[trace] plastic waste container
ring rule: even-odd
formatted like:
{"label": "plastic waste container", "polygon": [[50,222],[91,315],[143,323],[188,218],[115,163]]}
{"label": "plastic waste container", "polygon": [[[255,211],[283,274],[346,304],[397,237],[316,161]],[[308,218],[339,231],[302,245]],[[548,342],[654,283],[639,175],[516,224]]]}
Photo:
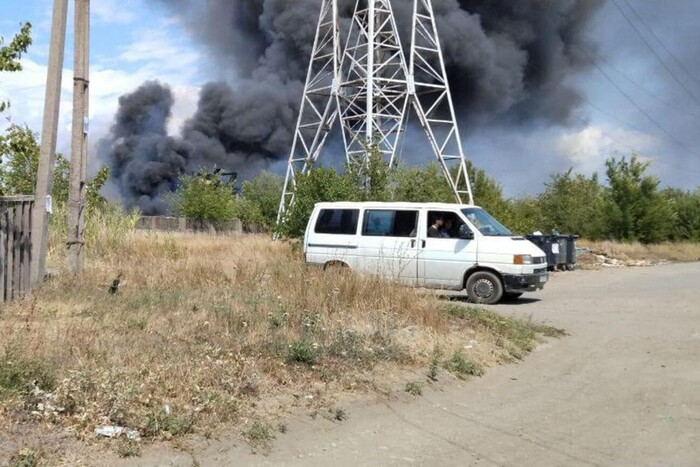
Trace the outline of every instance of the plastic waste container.
{"label": "plastic waste container", "polygon": [[580,237],[577,235],[570,235],[567,237],[566,258],[566,269],[570,271],[574,270],[576,268],[577,258],[576,242]]}
{"label": "plastic waste container", "polygon": [[537,246],[546,254],[548,266],[548,270],[552,271],[556,268],[560,261],[561,255],[558,239],[551,235],[537,235],[533,234],[525,237]]}
{"label": "plastic waste container", "polygon": [[557,269],[562,270],[566,270],[568,261],[568,252],[569,236],[565,235],[561,235],[557,234],[552,234],[552,242],[554,246],[555,242],[558,246],[557,250],[559,251],[558,259],[557,264]]}

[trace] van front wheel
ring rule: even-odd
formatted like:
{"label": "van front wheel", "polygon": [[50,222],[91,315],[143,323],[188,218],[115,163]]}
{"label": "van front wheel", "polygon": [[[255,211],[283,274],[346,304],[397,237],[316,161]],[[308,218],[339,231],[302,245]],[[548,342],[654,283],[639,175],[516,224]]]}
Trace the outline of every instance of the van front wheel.
{"label": "van front wheel", "polygon": [[480,304],[495,304],[499,302],[503,295],[503,286],[499,277],[493,273],[486,271],[479,271],[472,274],[469,278],[466,285],[467,295],[472,302]]}

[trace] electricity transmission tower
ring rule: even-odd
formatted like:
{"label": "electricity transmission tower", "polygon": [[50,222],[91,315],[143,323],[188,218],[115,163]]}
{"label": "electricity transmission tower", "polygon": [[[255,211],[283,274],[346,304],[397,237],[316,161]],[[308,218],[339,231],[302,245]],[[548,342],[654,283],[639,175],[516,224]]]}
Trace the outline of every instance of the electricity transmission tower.
{"label": "electricity transmission tower", "polygon": [[350,26],[342,45],[337,0],[323,0],[299,115],[289,160],[285,184],[278,215],[278,223],[283,221],[286,213],[294,202],[297,180],[312,170],[336,121],[340,119],[347,162],[366,163],[368,144],[375,145],[389,167],[396,165],[399,142],[404,134],[409,105],[415,110],[433,151],[458,203],[473,203],[473,197],[434,16],[431,0],[414,0],[409,65],[397,29],[391,0],[357,0]]}

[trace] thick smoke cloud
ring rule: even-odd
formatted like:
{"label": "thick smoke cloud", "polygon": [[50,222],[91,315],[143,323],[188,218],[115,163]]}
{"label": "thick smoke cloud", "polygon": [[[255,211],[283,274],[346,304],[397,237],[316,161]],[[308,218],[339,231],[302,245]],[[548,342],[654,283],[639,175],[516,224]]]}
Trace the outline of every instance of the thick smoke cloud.
{"label": "thick smoke cloud", "polygon": [[[172,104],[172,96],[166,87],[150,82],[131,95],[123,97],[111,139],[105,142],[118,184],[128,202],[147,212],[161,212],[164,208],[160,195],[172,189],[179,175],[199,168],[216,166],[237,171],[244,176],[250,176],[271,163],[285,159],[291,143],[306,70],[314,38],[320,0],[154,0],[178,16],[193,39],[204,45],[220,69],[225,70],[228,83],[207,84],[201,92],[198,111],[185,125],[179,138],[168,137],[165,128]],[[554,123],[566,123],[580,101],[579,93],[565,84],[567,76],[586,65],[580,50],[587,24],[604,0],[433,0],[434,8],[460,121],[475,125],[497,122],[517,123],[538,120]],[[407,44],[413,0],[393,1],[400,32]],[[355,1],[341,0],[341,16],[348,18]]]}

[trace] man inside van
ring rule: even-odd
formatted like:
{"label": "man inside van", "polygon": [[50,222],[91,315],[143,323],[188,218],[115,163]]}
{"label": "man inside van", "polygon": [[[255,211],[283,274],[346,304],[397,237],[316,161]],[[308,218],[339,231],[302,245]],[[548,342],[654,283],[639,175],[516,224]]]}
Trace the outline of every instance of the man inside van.
{"label": "man inside van", "polygon": [[433,221],[429,228],[427,233],[429,238],[440,238],[441,234],[440,232],[443,226],[443,217],[440,215],[438,215],[433,218]]}
{"label": "man inside van", "polygon": [[453,224],[452,219],[448,217],[448,218],[444,219],[444,224],[441,230],[440,231],[440,237],[443,238],[451,238],[452,236],[452,230]]}

